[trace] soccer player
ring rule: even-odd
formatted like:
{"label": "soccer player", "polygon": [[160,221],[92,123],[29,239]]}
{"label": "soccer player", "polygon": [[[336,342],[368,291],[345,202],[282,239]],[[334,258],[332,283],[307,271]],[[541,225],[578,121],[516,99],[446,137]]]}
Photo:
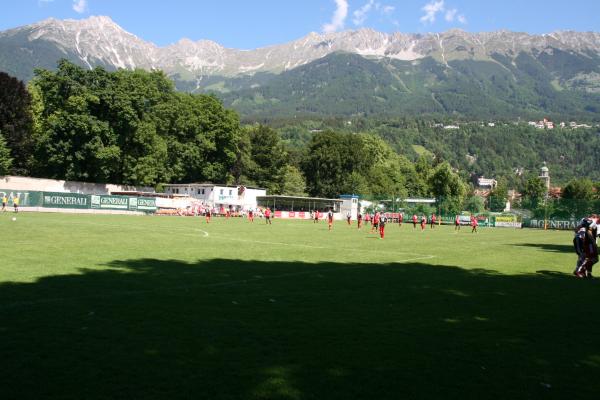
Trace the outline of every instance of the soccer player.
{"label": "soccer player", "polygon": [[413,229],[416,229],[416,227],[418,219],[416,214],[413,214],[412,218],[413,224]]}
{"label": "soccer player", "polygon": [[271,219],[271,211],[269,207],[268,206],[264,212],[265,219],[267,224],[271,225],[272,224]]}
{"label": "soccer player", "polygon": [[427,223],[427,218],[424,214],[421,218],[421,230],[424,231],[425,229],[425,227]]}
{"label": "soccer player", "polygon": [[592,231],[595,227],[595,223],[590,219],[584,218],[576,229],[576,239],[578,240],[579,250],[576,245],[576,250],[578,253],[579,258],[577,264],[575,275],[581,278],[585,278],[592,279],[592,266],[598,262],[598,250],[595,239],[593,236]]}
{"label": "soccer player", "polygon": [[348,226],[351,226],[351,213],[349,212],[347,212],[347,222]]}
{"label": "soccer player", "polygon": [[319,210],[315,210],[314,213],[314,223],[318,223],[319,221]]}
{"label": "soccer player", "polygon": [[13,198],[14,212],[17,213],[18,213],[19,200],[18,196],[14,196]]}
{"label": "soccer player", "polygon": [[400,228],[402,226],[403,218],[403,213],[399,213],[398,222]]}
{"label": "soccer player", "polygon": [[361,229],[362,225],[362,219],[363,219],[362,215],[360,211],[358,211],[357,216],[357,223],[358,229]]}
{"label": "soccer player", "polygon": [[334,214],[332,210],[333,209],[329,209],[327,217],[328,221],[328,230],[330,231],[332,230]]}
{"label": "soccer player", "polygon": [[4,212],[6,211],[6,207],[8,200],[7,196],[6,195],[5,193],[2,198],[2,211]]}
{"label": "soccer player", "polygon": [[436,217],[435,213],[432,213],[430,223],[430,228],[433,229],[434,229],[436,221]]}
{"label": "soccer player", "polygon": [[376,232],[378,228],[378,226],[380,219],[380,214],[378,210],[374,215],[373,218],[373,222],[372,227],[370,233]]}
{"label": "soccer player", "polygon": [[248,218],[251,223],[253,223],[254,219],[254,211],[251,207],[248,212]]}
{"label": "soccer player", "polygon": [[456,215],[455,218],[455,222],[454,220],[455,226],[455,231],[458,230],[460,230],[460,220],[459,215]]}
{"label": "soccer player", "polygon": [[210,207],[207,207],[205,211],[205,216],[207,225],[209,222],[210,224],[211,216],[211,211]]}
{"label": "soccer player", "polygon": [[478,222],[476,217],[472,215],[471,214],[471,219],[472,233],[476,233],[477,232]]}
{"label": "soccer player", "polygon": [[385,231],[385,226],[387,221],[387,217],[385,215],[381,215],[380,219],[379,220],[379,229],[380,239],[384,239]]}

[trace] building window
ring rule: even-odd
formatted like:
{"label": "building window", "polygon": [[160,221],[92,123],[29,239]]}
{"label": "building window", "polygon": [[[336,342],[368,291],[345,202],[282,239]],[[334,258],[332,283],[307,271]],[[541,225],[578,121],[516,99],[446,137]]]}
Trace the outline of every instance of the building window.
{"label": "building window", "polygon": [[205,193],[205,189],[202,189],[201,192],[203,193],[200,193],[204,195]]}
{"label": "building window", "polygon": [[201,189],[197,189],[197,194],[201,194]]}
{"label": "building window", "polygon": [[229,193],[230,197],[232,195],[232,191],[230,188]]}
{"label": "building window", "polygon": [[220,189],[220,195],[223,195],[224,191],[223,189]]}

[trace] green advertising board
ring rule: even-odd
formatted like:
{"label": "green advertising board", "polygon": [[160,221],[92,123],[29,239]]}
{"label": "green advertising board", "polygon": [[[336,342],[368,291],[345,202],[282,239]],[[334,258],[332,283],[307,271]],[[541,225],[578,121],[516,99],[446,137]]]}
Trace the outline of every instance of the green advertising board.
{"label": "green advertising board", "polygon": [[98,209],[119,210],[126,211],[130,210],[129,201],[129,197],[125,196],[94,195],[91,195],[91,209]]}
{"label": "green advertising board", "polygon": [[90,207],[90,196],[88,195],[73,193],[49,192],[42,192],[42,207],[51,208],[87,209],[91,208]]}
{"label": "green advertising board", "polygon": [[122,196],[96,195],[91,195],[91,208],[94,209],[120,210],[125,211],[133,211],[152,212],[156,211],[156,202],[155,198],[150,198]]}
{"label": "green advertising board", "polygon": [[53,208],[76,209],[103,209],[107,210],[138,211],[148,213],[152,213],[156,211],[156,199],[148,197],[114,196],[106,195],[90,195],[74,193],[30,191],[23,191],[7,189],[0,189],[0,198],[7,197],[7,207],[13,207],[13,198],[18,197],[20,206],[25,207],[38,207]]}
{"label": "green advertising board", "polygon": [[157,208],[156,203],[156,198],[143,197],[139,197],[138,199],[137,197],[137,207],[138,211],[149,212],[155,212]]}
{"label": "green advertising board", "polygon": [[42,200],[41,196],[41,192],[33,191],[26,191],[7,189],[0,189],[0,198],[7,197],[7,206],[13,207],[13,198],[18,197],[20,206],[31,207],[40,207]]}

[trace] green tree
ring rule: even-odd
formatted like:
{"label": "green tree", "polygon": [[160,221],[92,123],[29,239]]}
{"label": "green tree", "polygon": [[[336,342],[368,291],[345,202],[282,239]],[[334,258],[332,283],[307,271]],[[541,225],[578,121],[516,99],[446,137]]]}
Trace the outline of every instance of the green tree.
{"label": "green tree", "polygon": [[588,201],[592,199],[593,195],[593,185],[591,180],[585,178],[583,179],[573,179],[567,183],[562,192],[562,198],[572,200],[583,200]]}
{"label": "green tree", "polygon": [[281,179],[284,175],[291,170],[281,171],[287,163],[287,154],[277,131],[263,125],[258,125],[250,129],[250,136],[252,165],[251,176],[258,186],[265,187],[271,194],[281,194],[283,191]]}
{"label": "green tree", "polygon": [[536,176],[531,176],[526,182],[523,191],[524,198],[522,201],[522,206],[526,208],[534,209],[544,202],[544,200],[547,194],[547,189],[543,180]]}
{"label": "green tree", "polygon": [[466,186],[457,173],[453,172],[451,166],[446,162],[441,162],[432,172],[429,179],[430,192],[437,198],[442,213],[449,213],[454,214],[459,212],[466,192]]}
{"label": "green tree", "polygon": [[498,212],[502,211],[505,209],[508,196],[508,189],[506,179],[500,178],[495,188],[490,192],[489,197],[489,207],[491,211]]}
{"label": "green tree", "polygon": [[3,134],[6,145],[10,150],[13,161],[10,172],[16,174],[25,175],[29,173],[29,166],[33,152],[31,102],[31,98],[23,82],[3,72],[0,72],[0,131]]}
{"label": "green tree", "polygon": [[330,131],[315,134],[312,139],[308,147],[306,156],[302,165],[302,169],[307,181],[307,188],[310,195],[322,197],[333,197],[339,195],[345,178],[345,174],[344,165],[347,158],[346,148],[342,134]]}
{"label": "green tree", "polygon": [[559,203],[557,211],[559,215],[574,218],[579,218],[590,215],[591,213],[596,212],[594,203],[592,200],[594,196],[593,189],[593,185],[592,181],[586,178],[581,179],[573,179],[567,183],[562,192],[562,197]]}
{"label": "green tree", "polygon": [[9,174],[12,164],[12,160],[10,150],[7,146],[4,137],[0,132],[0,175],[5,175]]}
{"label": "green tree", "polygon": [[287,165],[282,168],[280,182],[281,194],[285,195],[294,196],[306,196],[306,184],[305,179],[301,172],[295,166]]}
{"label": "green tree", "polygon": [[480,213],[484,211],[485,209],[485,203],[483,198],[479,196],[469,196],[465,201],[464,205],[463,206],[464,210],[468,211],[472,213]]}

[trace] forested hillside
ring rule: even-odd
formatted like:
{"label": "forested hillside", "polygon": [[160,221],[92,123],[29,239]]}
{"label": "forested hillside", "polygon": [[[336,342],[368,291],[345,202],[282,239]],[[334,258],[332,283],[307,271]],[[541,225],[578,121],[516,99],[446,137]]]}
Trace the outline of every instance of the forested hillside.
{"label": "forested hillside", "polygon": [[[278,75],[268,76],[260,75],[255,82],[251,78],[218,81],[214,76],[211,85],[206,87],[247,118],[257,118],[355,116],[377,117],[420,116],[461,118],[465,120],[488,118],[507,120],[548,116],[554,119],[579,119],[598,121],[600,113],[600,93],[593,90],[583,90],[583,81],[576,79],[582,68],[595,71],[598,60],[592,57],[580,65],[577,57],[556,52],[552,56],[521,53],[513,59],[496,54],[493,61],[463,60],[452,60],[444,64],[430,57],[414,61],[366,58],[356,54],[334,53],[321,59]],[[579,65],[576,70],[572,63]]]}

